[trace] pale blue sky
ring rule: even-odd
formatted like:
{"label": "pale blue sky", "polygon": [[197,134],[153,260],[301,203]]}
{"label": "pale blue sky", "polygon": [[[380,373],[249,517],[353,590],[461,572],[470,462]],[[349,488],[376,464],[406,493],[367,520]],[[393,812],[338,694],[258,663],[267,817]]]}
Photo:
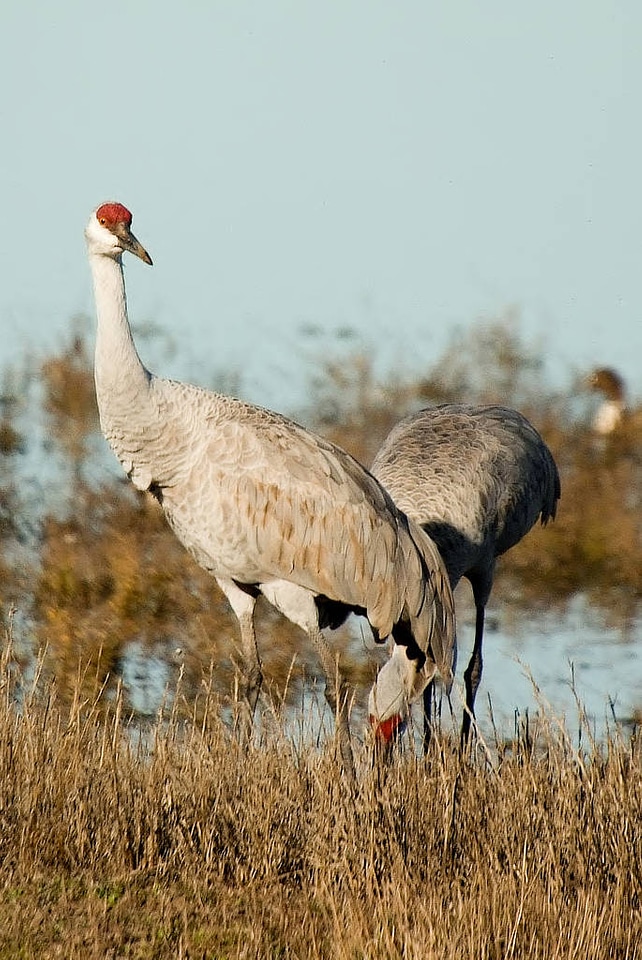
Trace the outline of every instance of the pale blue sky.
{"label": "pale blue sky", "polygon": [[0,211],[0,360],[14,358],[23,347],[56,344],[73,314],[93,309],[82,232],[90,211],[103,199],[121,199],[134,213],[134,231],[156,261],[152,269],[131,260],[126,271],[133,320],[156,320],[174,340],[177,356],[157,358],[156,370],[208,383],[219,370],[244,370],[242,392],[255,401],[290,408],[306,379],[305,355],[313,348],[299,333],[303,325],[327,328],[319,348],[331,349],[337,329],[351,325],[380,357],[412,367],[433,362],[453,330],[517,305],[526,337],[542,339],[557,378],[599,361],[615,364],[626,374],[633,395],[641,393],[642,299],[640,292],[642,7],[637,0],[543,0],[539,2],[359,0],[228,2],[15,2],[4,0],[0,14]]}

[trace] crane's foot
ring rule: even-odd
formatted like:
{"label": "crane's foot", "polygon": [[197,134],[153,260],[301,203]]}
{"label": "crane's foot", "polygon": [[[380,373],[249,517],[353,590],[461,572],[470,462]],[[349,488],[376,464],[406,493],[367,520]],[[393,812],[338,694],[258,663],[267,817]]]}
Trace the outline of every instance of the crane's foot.
{"label": "crane's foot", "polygon": [[340,733],[340,753],[343,772],[347,783],[352,788],[356,787],[357,782],[355,762],[351,744],[349,738],[346,743]]}
{"label": "crane's foot", "polygon": [[333,712],[335,719],[336,735],[338,739],[339,753],[341,764],[346,781],[351,787],[355,787],[357,782],[355,765],[349,724],[348,693],[343,682],[337,683],[338,691],[331,689],[326,685],[326,699]]}
{"label": "crane's foot", "polygon": [[465,708],[460,735],[460,756],[464,758],[470,755],[474,739],[474,714],[467,708]]}
{"label": "crane's foot", "polygon": [[246,744],[251,742],[254,726],[254,721],[262,684],[262,674],[259,667],[251,670],[249,675],[239,679],[236,686],[235,707],[235,730],[241,743]]}

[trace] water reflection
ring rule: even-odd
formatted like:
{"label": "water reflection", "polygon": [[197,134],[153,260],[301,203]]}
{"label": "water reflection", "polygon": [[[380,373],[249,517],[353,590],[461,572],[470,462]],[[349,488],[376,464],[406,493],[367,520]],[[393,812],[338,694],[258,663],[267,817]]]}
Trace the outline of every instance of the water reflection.
{"label": "water reflection", "polygon": [[171,654],[166,645],[158,645],[151,649],[140,641],[136,641],[127,645],[120,664],[123,686],[126,692],[129,706],[134,713],[141,717],[152,717],[157,714],[168,694],[173,673],[170,660]]}

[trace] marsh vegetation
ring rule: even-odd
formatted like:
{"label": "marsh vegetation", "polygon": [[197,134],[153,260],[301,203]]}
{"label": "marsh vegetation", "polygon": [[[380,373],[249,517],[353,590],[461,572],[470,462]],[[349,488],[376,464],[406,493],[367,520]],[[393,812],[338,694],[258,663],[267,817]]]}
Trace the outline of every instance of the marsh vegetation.
{"label": "marsh vegetation", "polygon": [[[6,374],[0,404],[0,601],[4,634],[0,689],[0,957],[405,957],[641,957],[642,765],[636,726],[625,733],[616,725],[597,743],[577,710],[581,738],[545,710],[460,759],[455,734],[446,723],[426,761],[408,752],[385,772],[372,766],[367,742],[358,737],[359,789],[351,795],[340,777],[332,737],[284,736],[292,691],[319,672],[301,634],[264,605],[258,629],[266,675],[265,717],[255,741],[241,745],[233,730],[236,625],[213,580],[193,563],[170,532],[156,503],[125,483],[99,434],[88,335],[81,323],[55,356],[31,359]],[[635,623],[642,594],[640,442],[633,429],[599,440],[591,431],[585,396],[551,391],[543,359],[509,318],[483,324],[453,340],[451,349],[423,376],[377,376],[372,357],[356,350],[320,365],[306,406],[293,414],[369,463],[391,425],[413,408],[439,401],[499,402],[517,407],[537,425],[558,461],[564,490],[556,522],[533,532],[500,562],[493,597],[498,608],[560,610],[581,593],[596,616],[627,631]],[[152,717],[135,715],[133,691],[123,682],[123,664],[131,645],[168,663],[166,697]],[[366,644],[345,633],[337,642],[348,677],[361,702],[377,667]]]}
{"label": "marsh vegetation", "polygon": [[[155,501],[128,485],[100,434],[95,403],[88,324],[80,322],[55,356],[26,360],[23,368],[6,372],[0,412],[0,562],[3,584],[0,605],[6,623],[11,610],[18,611],[14,631],[18,645],[28,656],[46,648],[46,670],[56,677],[60,696],[68,697],[82,660],[111,686],[122,674],[123,653],[133,642],[164,657],[181,648],[186,680],[196,686],[212,661],[217,664],[216,681],[218,692],[228,691],[235,671],[236,625],[214,581],[194,564],[169,530]],[[511,404],[527,415],[543,434],[559,465],[563,491],[558,518],[545,529],[536,528],[500,562],[492,600],[499,606],[560,609],[582,593],[598,617],[625,630],[634,622],[642,595],[642,541],[640,535],[642,484],[640,437],[625,428],[609,439],[596,439],[590,428],[587,399],[576,392],[554,393],[549,387],[543,356],[523,340],[511,315],[456,336],[449,350],[421,377],[376,375],[372,356],[355,350],[326,360],[315,373],[308,404],[293,414],[309,426],[335,440],[368,466],[388,429],[407,412],[429,403],[453,400]],[[260,633],[269,687],[276,695],[302,676],[316,676],[317,665],[301,634],[264,604],[260,612]],[[369,684],[374,667],[365,645],[343,634],[336,645],[345,649],[344,666],[358,690]]]}

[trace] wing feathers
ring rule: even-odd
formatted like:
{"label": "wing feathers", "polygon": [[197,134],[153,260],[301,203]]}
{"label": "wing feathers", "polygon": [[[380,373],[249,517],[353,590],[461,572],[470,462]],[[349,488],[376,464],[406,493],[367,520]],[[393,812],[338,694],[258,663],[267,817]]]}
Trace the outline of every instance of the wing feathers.
{"label": "wing feathers", "polygon": [[[402,514],[376,479],[343,450],[281,416],[229,398],[165,381],[155,389],[163,394],[164,421],[168,424],[174,413],[171,486],[164,501],[170,523],[199,560],[216,575],[251,582],[281,578],[348,605],[364,608],[374,629],[384,638],[400,620],[408,621],[418,646],[437,661],[445,680],[450,676],[448,661],[454,647],[454,621],[450,589],[441,559],[429,537]],[[151,468],[155,481],[162,485],[162,478]]]}

